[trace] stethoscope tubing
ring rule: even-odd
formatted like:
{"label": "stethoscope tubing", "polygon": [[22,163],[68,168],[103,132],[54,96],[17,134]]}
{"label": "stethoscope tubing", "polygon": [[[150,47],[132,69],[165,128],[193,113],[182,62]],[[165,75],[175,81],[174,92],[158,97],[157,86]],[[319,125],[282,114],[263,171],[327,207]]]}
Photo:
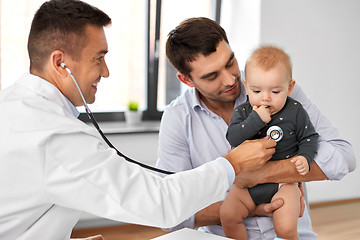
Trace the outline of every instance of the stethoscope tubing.
{"label": "stethoscope tubing", "polygon": [[119,151],[109,140],[105,135],[101,129],[90,109],[87,104],[83,95],[79,87],[75,78],[69,68],[68,69],[63,61],[61,65],[70,75],[74,82],[79,92],[83,102],[87,115],[91,121],[95,128],[96,128],[100,135],[110,148],[114,149],[117,153],[119,156],[123,157],[126,161],[137,164],[141,167],[160,173],[170,175],[170,174],[174,174],[174,172],[172,172],[157,168],[150,166],[135,160],[128,157]]}
{"label": "stethoscope tubing", "polygon": [[90,112],[88,108],[85,108],[88,116],[92,123],[95,127],[103,139],[107,144],[108,146],[116,151],[118,155],[122,157],[129,162],[134,163],[144,168],[160,173],[170,175],[170,174],[174,174],[174,172],[172,172],[157,168],[150,166],[130,158],[122,153],[113,145],[100,128],[96,120],[91,111]]}

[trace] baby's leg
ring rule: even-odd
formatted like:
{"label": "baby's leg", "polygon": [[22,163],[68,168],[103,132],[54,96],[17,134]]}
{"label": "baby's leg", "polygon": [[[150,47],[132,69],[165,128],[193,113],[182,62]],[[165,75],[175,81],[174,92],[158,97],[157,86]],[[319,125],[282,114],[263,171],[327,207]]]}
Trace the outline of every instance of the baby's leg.
{"label": "baby's leg", "polygon": [[220,209],[220,217],[223,229],[226,236],[231,238],[238,239],[247,240],[247,234],[246,229],[243,223],[243,219],[247,217],[250,211],[254,209],[255,205],[247,189],[243,189],[238,187],[234,185],[228,194]]}
{"label": "baby's leg", "polygon": [[297,230],[297,222],[299,217],[300,211],[300,200],[301,194],[297,184],[291,184],[285,184],[280,187],[278,192],[274,196],[272,200],[279,198],[283,198],[284,202],[283,206],[274,212],[273,217],[274,229],[278,237],[290,240],[298,240],[299,238]]}

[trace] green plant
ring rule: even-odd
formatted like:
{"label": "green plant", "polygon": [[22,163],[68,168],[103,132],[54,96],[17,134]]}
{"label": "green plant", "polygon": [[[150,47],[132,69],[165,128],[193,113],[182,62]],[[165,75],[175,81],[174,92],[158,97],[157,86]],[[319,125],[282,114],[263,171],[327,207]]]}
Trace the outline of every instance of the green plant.
{"label": "green plant", "polygon": [[131,111],[138,111],[138,102],[136,101],[130,101],[128,105],[128,109]]}

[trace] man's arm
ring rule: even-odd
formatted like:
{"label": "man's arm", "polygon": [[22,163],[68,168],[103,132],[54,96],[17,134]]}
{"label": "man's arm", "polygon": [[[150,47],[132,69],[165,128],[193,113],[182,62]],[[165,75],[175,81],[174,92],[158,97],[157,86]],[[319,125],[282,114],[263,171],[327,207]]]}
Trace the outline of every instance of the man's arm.
{"label": "man's arm", "polygon": [[278,183],[289,182],[303,182],[314,181],[327,180],[328,178],[316,163],[317,162],[313,162],[311,166],[311,170],[305,175],[300,175],[297,171],[294,164],[291,161],[292,157],[291,159],[276,161],[271,161],[267,162],[263,168],[256,171],[243,172],[241,175],[237,176],[238,185],[242,187],[247,188],[252,187],[258,184],[270,182]]}
{"label": "man's arm", "polygon": [[195,218],[195,228],[203,226],[216,225],[220,223],[220,217],[219,213],[222,202],[217,202],[203,209],[196,213]]}

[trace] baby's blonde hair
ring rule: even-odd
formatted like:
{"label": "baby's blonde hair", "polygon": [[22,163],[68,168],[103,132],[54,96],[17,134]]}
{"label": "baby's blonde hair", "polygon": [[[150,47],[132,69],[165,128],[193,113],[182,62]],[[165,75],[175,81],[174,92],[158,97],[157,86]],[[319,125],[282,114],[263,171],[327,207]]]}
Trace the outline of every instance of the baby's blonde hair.
{"label": "baby's blonde hair", "polygon": [[254,65],[259,67],[266,71],[268,71],[276,66],[278,65],[276,64],[282,63],[288,71],[290,80],[292,80],[292,66],[290,58],[287,53],[286,53],[281,49],[277,47],[269,45],[263,45],[253,51],[253,52],[246,62],[245,67],[245,77],[246,75],[246,70],[248,66],[249,68],[249,64],[254,64]]}

